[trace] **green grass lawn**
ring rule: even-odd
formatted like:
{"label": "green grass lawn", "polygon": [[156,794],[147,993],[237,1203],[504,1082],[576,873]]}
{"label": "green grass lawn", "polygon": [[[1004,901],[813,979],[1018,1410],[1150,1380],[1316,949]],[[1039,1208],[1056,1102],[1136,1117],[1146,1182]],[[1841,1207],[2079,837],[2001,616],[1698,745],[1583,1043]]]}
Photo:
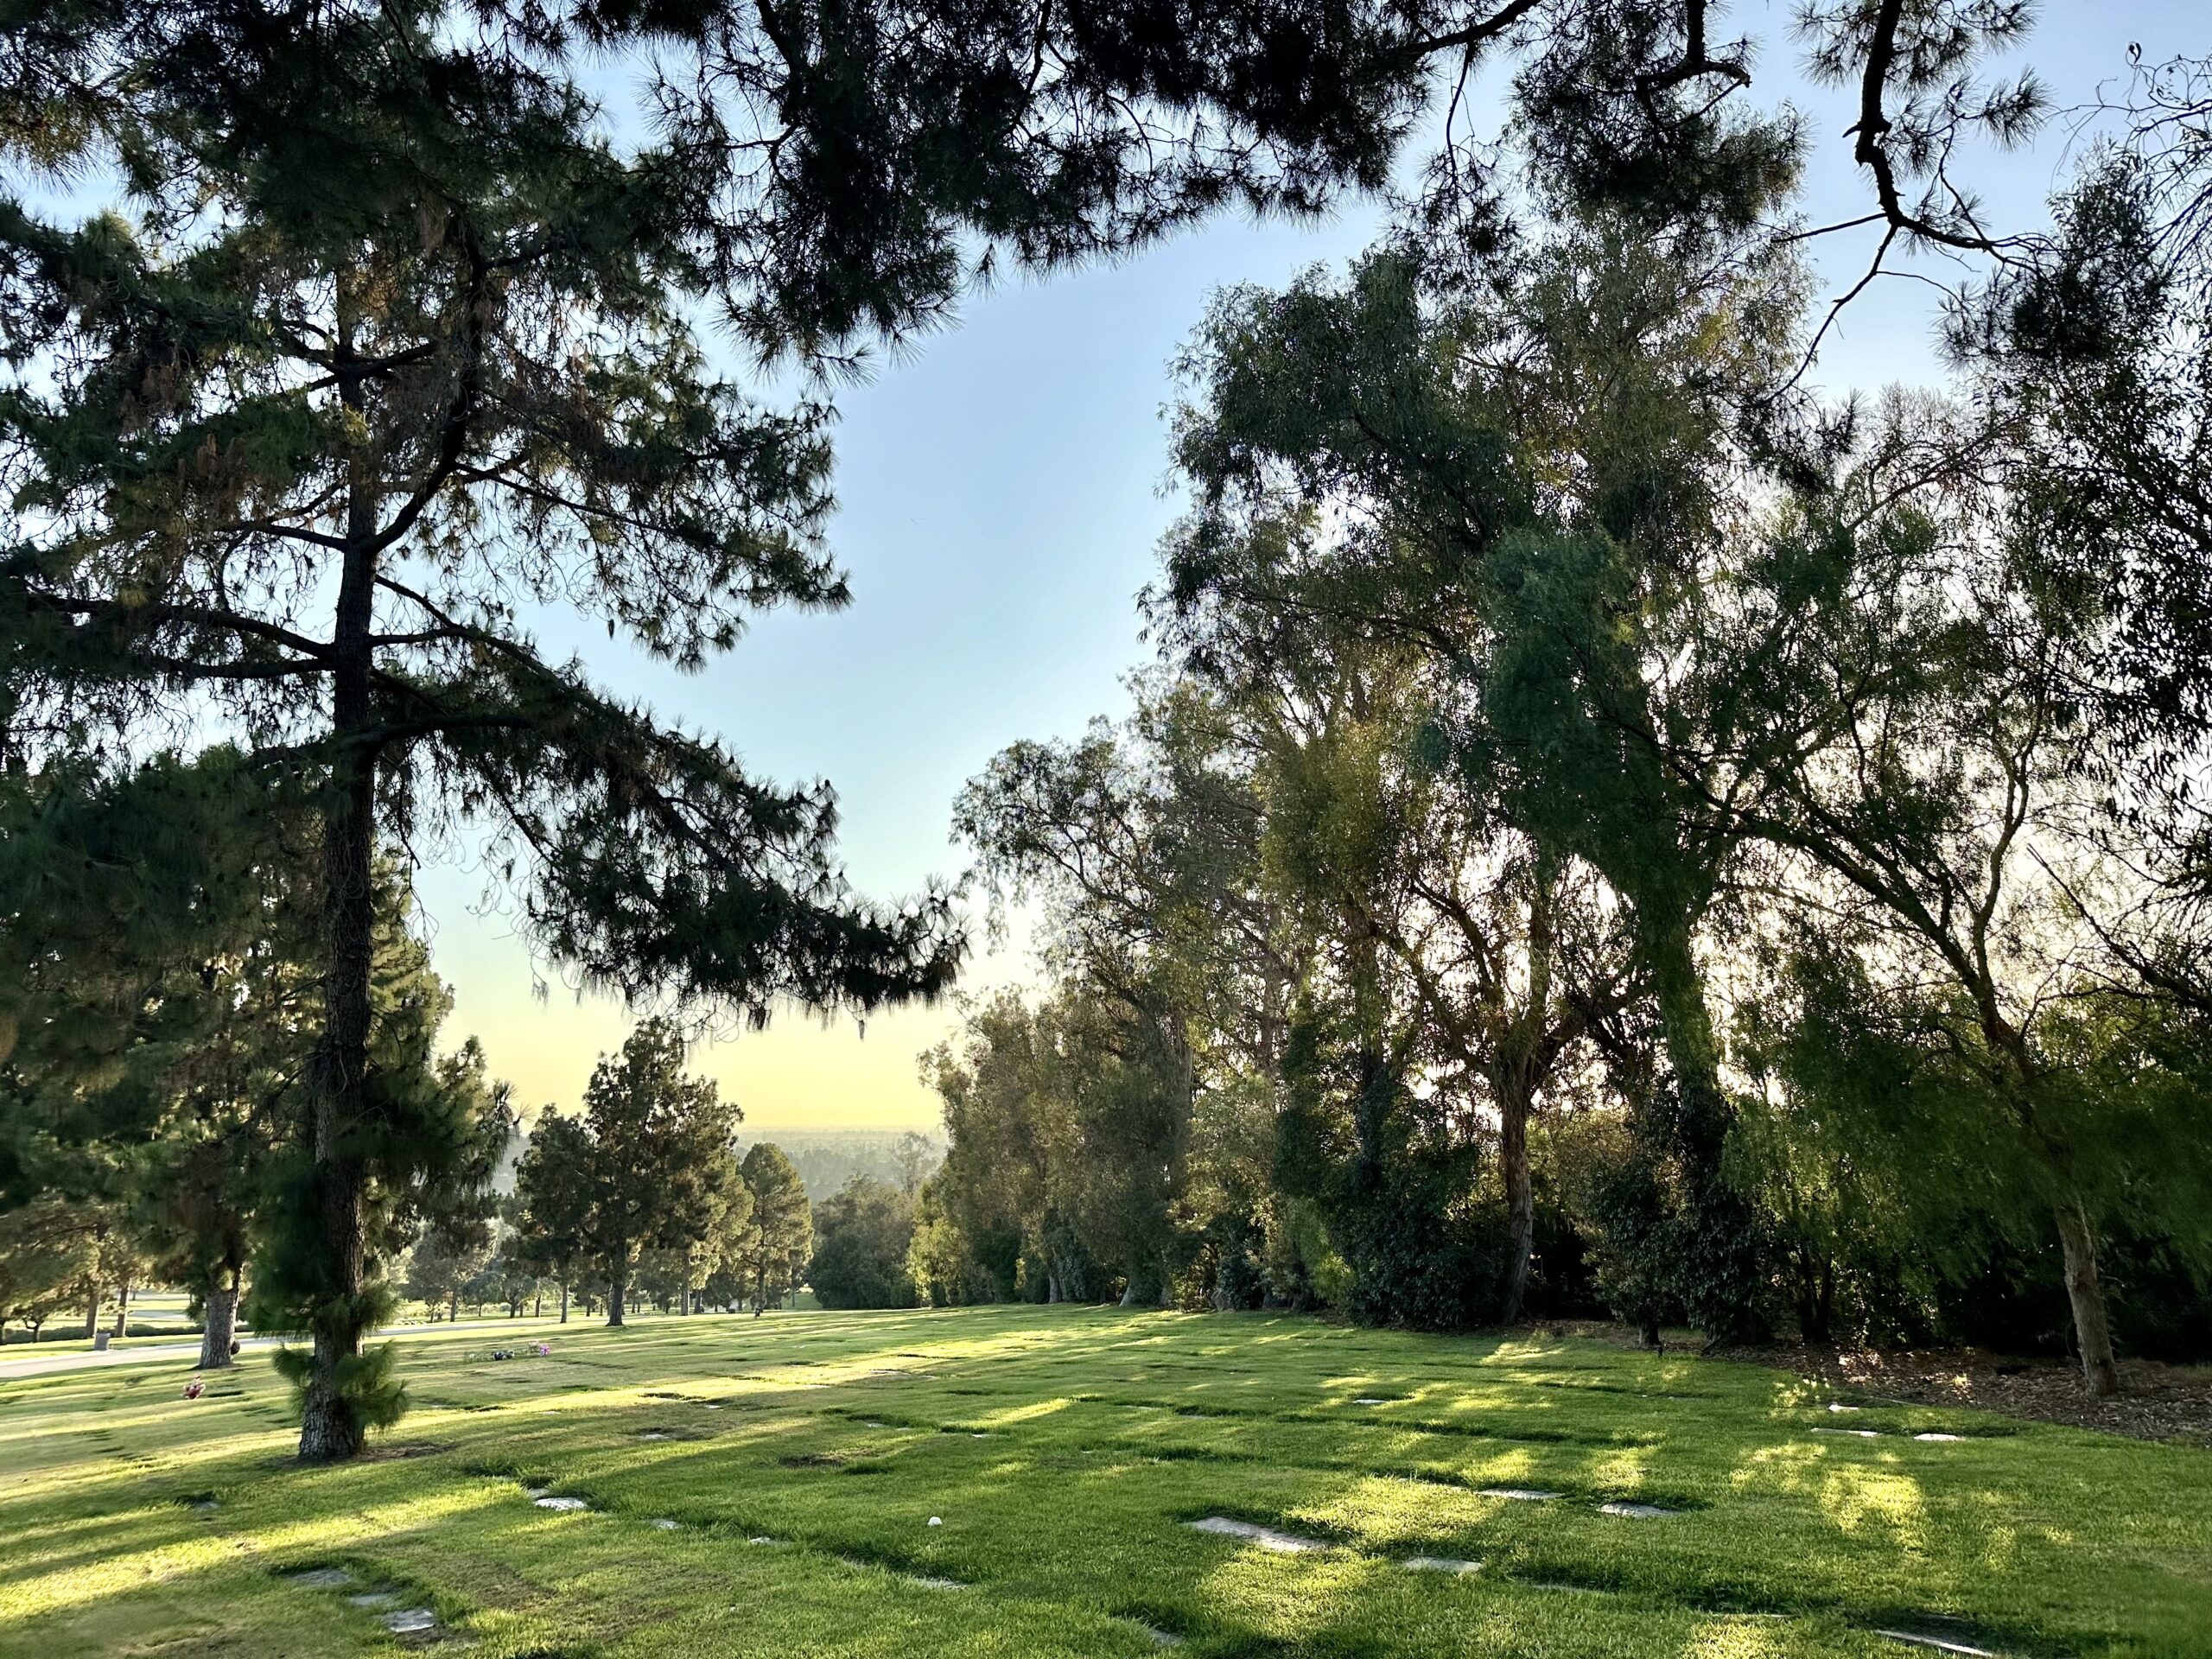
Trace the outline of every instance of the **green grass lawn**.
{"label": "green grass lawn", "polygon": [[[1449,1339],[1344,1329],[1303,1319],[1030,1309],[661,1319],[623,1333],[575,1325],[550,1333],[551,1357],[488,1361],[497,1332],[412,1335],[404,1346],[417,1408],[370,1462],[330,1470],[292,1466],[282,1386],[262,1360],[182,1400],[183,1368],[166,1363],[0,1382],[0,1654],[60,1659],[97,1655],[327,1656],[393,1648],[384,1611],[429,1608],[444,1640],[496,1659],[620,1656],[1146,1656],[1178,1639],[1191,1656],[1906,1656],[1878,1630],[1905,1627],[2009,1655],[2212,1656],[2212,1452],[1925,1408],[1827,1410],[1834,1395],[1773,1371],[1580,1343]],[[1183,1524],[1208,1516],[1266,1523],[1327,1547],[1286,1554]],[[1416,1556],[1480,1563],[1466,1573],[1408,1569]],[[1675,1511],[1644,1518],[1602,1512],[1620,1499]],[[334,1567],[348,1581],[317,1587],[289,1575]],[[534,1487],[588,1506],[562,1512],[533,1503]],[[1485,1495],[1489,1486],[1552,1491],[1542,1502]]]}

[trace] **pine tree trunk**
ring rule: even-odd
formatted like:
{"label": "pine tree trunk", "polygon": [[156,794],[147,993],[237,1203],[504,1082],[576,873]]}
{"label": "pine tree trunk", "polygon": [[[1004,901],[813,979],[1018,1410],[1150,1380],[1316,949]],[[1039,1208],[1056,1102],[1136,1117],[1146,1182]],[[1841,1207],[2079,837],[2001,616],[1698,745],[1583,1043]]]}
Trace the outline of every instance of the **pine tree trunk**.
{"label": "pine tree trunk", "polygon": [[559,1314],[558,1323],[564,1325],[569,1322],[569,1315],[570,1295],[569,1281],[564,1276],[560,1281]]}
{"label": "pine tree trunk", "polygon": [[626,1249],[619,1249],[614,1253],[610,1270],[608,1327],[620,1327],[624,1325],[628,1283],[628,1267]]}
{"label": "pine tree trunk", "polygon": [[1501,1319],[1509,1325],[1520,1318],[1526,1291],[1533,1247],[1534,1213],[1533,1186],[1528,1138],[1530,1101],[1523,1080],[1516,1075],[1498,1092],[1501,1122],[1501,1164],[1509,1216],[1509,1260]]}
{"label": "pine tree trunk", "polygon": [[[331,646],[334,728],[330,777],[325,797],[321,876],[323,1027],[308,1070],[313,1168],[305,1227],[313,1231],[314,1276],[325,1288],[307,1313],[313,1340],[310,1365],[302,1391],[299,1454],[305,1462],[350,1459],[361,1450],[366,1431],[356,1404],[342,1391],[340,1371],[360,1354],[365,1324],[361,1313],[365,1262],[363,1209],[366,1174],[358,1154],[348,1150],[351,1128],[368,1117],[365,1091],[372,1018],[375,757],[367,734],[373,723],[371,631],[374,589],[377,492],[362,461],[351,481],[347,534]],[[353,403],[359,402],[359,380],[348,377]]]}
{"label": "pine tree trunk", "polygon": [[2121,1389],[2112,1344],[2107,1310],[2097,1264],[2094,1237],[2079,1200],[2069,1199],[2056,1205],[2056,1217],[2063,1253],[2064,1275],[2084,1376],[2092,1394],[2101,1399],[2117,1395]]}
{"label": "pine tree trunk", "polygon": [[231,1349],[233,1339],[239,1287],[234,1272],[226,1284],[220,1274],[205,1292],[201,1350],[196,1370],[226,1369],[233,1363]]}
{"label": "pine tree trunk", "polygon": [[101,1288],[96,1278],[90,1289],[90,1299],[85,1325],[84,1336],[88,1342],[97,1335],[103,1301]]}

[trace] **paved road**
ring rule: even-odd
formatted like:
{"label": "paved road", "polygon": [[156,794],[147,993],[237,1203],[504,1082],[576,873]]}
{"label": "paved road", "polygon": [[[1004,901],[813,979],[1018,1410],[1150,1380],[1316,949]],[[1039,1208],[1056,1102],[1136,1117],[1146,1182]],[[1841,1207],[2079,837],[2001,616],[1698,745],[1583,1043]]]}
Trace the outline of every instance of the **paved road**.
{"label": "paved road", "polygon": [[[82,1351],[45,1354],[26,1353],[21,1357],[0,1357],[0,1378],[20,1377],[140,1363],[196,1361],[200,1348],[197,1338],[187,1342],[149,1344],[96,1352]],[[450,1324],[423,1325],[391,1328],[377,1334],[401,1337],[480,1330],[505,1330],[517,1332],[542,1331],[553,1322],[542,1319],[489,1319]],[[276,1346],[275,1338],[249,1338],[241,1339],[242,1353]]]}

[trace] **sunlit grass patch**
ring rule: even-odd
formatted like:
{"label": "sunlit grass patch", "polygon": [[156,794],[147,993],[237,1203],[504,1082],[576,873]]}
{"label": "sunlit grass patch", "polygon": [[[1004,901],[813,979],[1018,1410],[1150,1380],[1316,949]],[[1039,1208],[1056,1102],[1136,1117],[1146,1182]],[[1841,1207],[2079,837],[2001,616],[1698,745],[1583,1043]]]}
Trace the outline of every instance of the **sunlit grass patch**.
{"label": "sunlit grass patch", "polygon": [[[1723,1659],[1906,1654],[1876,1632],[1940,1618],[2023,1659],[2212,1656],[2212,1453],[1951,1413],[1890,1408],[1830,1414],[1827,1394],[1753,1369],[1574,1343],[1455,1339],[1343,1329],[1302,1319],[1023,1308],[653,1321],[621,1333],[569,1326],[550,1356],[489,1363],[462,1332],[408,1352],[420,1410],[392,1436],[416,1453],[321,1471],[291,1465],[280,1383],[260,1363],[194,1402],[168,1363],[0,1382],[0,1652],[54,1659],[109,1654],[328,1656],[394,1650],[380,1611],[427,1608],[439,1638],[493,1659],[542,1656],[1141,1656],[1173,1637],[1192,1656],[1528,1656],[1529,1659]],[[1328,1546],[1301,1555],[1186,1525],[1208,1516],[1274,1527]],[[372,1606],[287,1575],[340,1568]],[[1649,1520],[1605,1513],[1615,1500],[1670,1510]],[[1812,1433],[1845,1421],[1876,1439]],[[1957,1440],[1915,1440],[1936,1419]],[[582,1507],[539,1508],[531,1488]]]}

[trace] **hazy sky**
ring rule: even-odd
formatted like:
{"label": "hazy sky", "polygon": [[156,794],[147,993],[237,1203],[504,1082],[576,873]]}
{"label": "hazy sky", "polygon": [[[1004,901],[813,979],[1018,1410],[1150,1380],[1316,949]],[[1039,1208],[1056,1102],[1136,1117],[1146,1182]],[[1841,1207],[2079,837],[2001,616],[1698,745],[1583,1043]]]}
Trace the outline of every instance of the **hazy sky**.
{"label": "hazy sky", "polygon": [[[829,777],[842,802],[842,855],[856,887],[875,895],[904,893],[961,868],[945,830],[951,796],[998,749],[1018,738],[1072,735],[1092,715],[1125,710],[1120,677],[1147,658],[1132,601],[1153,573],[1156,540],[1178,509],[1166,489],[1163,409],[1173,394],[1168,365],[1220,285],[1278,282],[1313,263],[1338,263],[1366,245],[1380,220],[1374,206],[1353,201],[1321,226],[1217,221],[1134,260],[1035,283],[1014,281],[971,300],[959,325],[839,397],[839,499],[832,537],[856,598],[842,614],[764,617],[741,646],[698,677],[683,677],[581,630],[543,632],[546,645],[580,652],[604,683],[728,739],[756,772],[784,781]],[[479,910],[480,878],[451,867],[426,870],[420,883],[437,967],[457,990],[454,1034],[474,1032],[525,1105],[575,1105],[597,1053],[619,1045],[630,1020],[618,1002],[576,992],[531,962],[504,916]],[[936,1122],[936,1100],[917,1081],[916,1053],[949,1033],[957,1016],[950,1007],[823,1027],[801,1015],[698,1049],[694,1057],[760,1128],[922,1127]],[[2032,53],[2062,107],[2125,83],[2127,44],[2140,41],[2147,61],[2212,47],[2200,0],[2059,0],[2046,7]],[[1897,279],[1856,301],[1825,347],[1818,378],[1832,387],[1931,378],[1932,289]],[[1962,166],[2001,225],[2022,224],[2068,169],[2069,124],[2060,120],[2024,156],[1972,155]],[[1872,194],[1848,163],[1849,99],[1793,82],[1790,93],[1820,136],[1808,210],[1821,220],[1867,212]],[[1822,274],[1840,286],[1854,279],[1872,246],[1861,233],[1821,244]],[[984,957],[979,944],[970,988],[1025,976],[1020,946]],[[1738,6],[1740,27],[1770,32],[1789,5]],[[1784,69],[1772,47],[1761,79],[1770,90]]]}

